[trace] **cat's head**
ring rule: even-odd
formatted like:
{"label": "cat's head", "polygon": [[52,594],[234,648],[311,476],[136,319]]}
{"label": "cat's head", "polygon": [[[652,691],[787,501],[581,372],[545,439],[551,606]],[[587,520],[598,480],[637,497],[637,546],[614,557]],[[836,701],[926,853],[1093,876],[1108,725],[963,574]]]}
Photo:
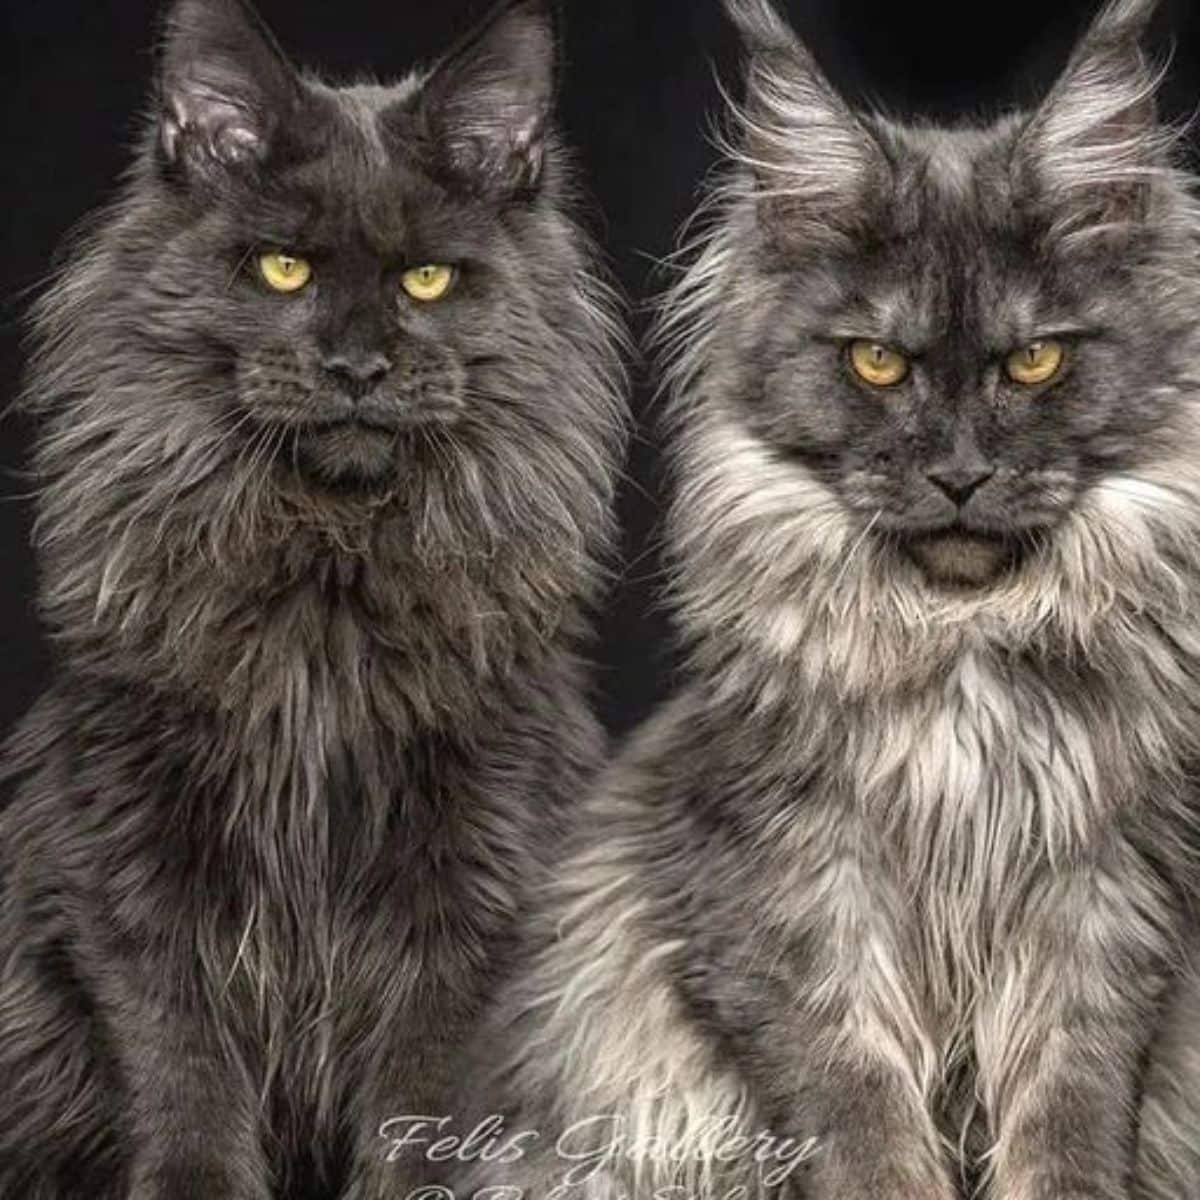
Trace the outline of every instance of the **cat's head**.
{"label": "cat's head", "polygon": [[189,605],[206,603],[206,568],[233,579],[284,570],[303,580],[315,554],[383,552],[388,586],[399,592],[421,564],[471,573],[480,592],[462,595],[452,574],[431,590],[466,614],[512,605],[553,609],[592,589],[599,549],[606,539],[621,427],[619,339],[611,300],[575,218],[574,184],[553,123],[559,39],[552,0],[505,0],[477,31],[433,66],[392,85],[333,86],[295,69],[243,0],[176,0],[167,15],[150,126],[129,184],[40,304],[30,396],[48,415],[39,464],[47,480],[41,515],[49,610],[57,625],[136,610],[143,625],[165,604],[185,622]]}
{"label": "cat's head", "polygon": [[512,3],[429,75],[392,88],[369,85],[335,89],[303,77],[288,64],[268,33],[240,0],[181,0],[169,15],[162,63],[155,159],[177,225],[142,285],[164,334],[164,351],[219,361],[231,371],[237,405],[254,426],[284,430],[297,467],[321,480],[350,484],[385,481],[406,467],[397,435],[469,421],[480,397],[538,353],[529,336],[559,280],[546,278],[548,254],[519,219],[545,181],[556,63],[553,11],[543,0]]}
{"label": "cat's head", "polygon": [[730,138],[731,165],[690,273],[668,300],[665,322],[684,458],[676,526],[685,576],[685,611],[704,625],[757,621],[776,647],[793,644],[827,614],[860,609],[878,624],[919,628],[987,622],[1011,634],[1049,621],[1087,623],[1116,592],[1132,596],[1165,558],[1200,527],[1200,460],[1179,453],[1200,450],[1193,393],[1196,309],[1195,208],[1170,159],[1171,138],[1157,117],[1153,77],[1139,44],[1153,3],[1125,0],[1104,10],[1039,111],[957,128],[906,125],[851,109],[824,78],[813,57],[765,0],[728,0],[748,47],[748,87]]}

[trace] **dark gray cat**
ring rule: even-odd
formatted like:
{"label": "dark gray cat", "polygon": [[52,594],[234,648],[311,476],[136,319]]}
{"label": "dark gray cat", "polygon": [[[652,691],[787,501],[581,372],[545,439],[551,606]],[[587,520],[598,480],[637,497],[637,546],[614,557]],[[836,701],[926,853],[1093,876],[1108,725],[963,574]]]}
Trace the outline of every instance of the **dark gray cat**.
{"label": "dark gray cat", "polygon": [[1154,111],[1154,82],[1139,46],[1153,0],[1125,0],[1104,10],[1042,109],[979,128],[913,128],[849,111],[766,0],[730,0],[749,50],[749,92],[690,272],[665,302],[679,490],[672,529],[678,615],[691,647],[690,682],[638,737],[595,795],[545,906],[534,965],[505,1001],[515,1051],[503,1056],[490,1099],[521,1141],[509,1162],[465,1171],[465,1181],[523,1185],[531,1195],[637,1196],[785,1194],[820,1200],[946,1200],[982,1189],[997,1200],[1126,1200],[1133,1195],[1200,1197],[1200,989],[1186,973],[1200,883],[1195,764],[1200,732],[1200,215]]}
{"label": "dark gray cat", "polygon": [[38,459],[43,610],[57,647],[57,680],[18,734],[8,768],[18,785],[0,814],[0,1194],[7,1200],[119,1197],[123,1200],[266,1200],[271,1196],[399,1197],[425,1165],[388,1164],[378,1126],[391,1114],[442,1108],[457,1049],[502,972],[521,901],[602,748],[577,655],[600,580],[621,431],[620,372],[612,307],[573,216],[574,188],[552,121],[557,39],[549,0],[512,1],[439,66],[393,87],[332,88],[296,73],[239,0],[179,0],[168,20],[154,119],[122,198],[96,224],[40,307],[28,402],[45,423]]}

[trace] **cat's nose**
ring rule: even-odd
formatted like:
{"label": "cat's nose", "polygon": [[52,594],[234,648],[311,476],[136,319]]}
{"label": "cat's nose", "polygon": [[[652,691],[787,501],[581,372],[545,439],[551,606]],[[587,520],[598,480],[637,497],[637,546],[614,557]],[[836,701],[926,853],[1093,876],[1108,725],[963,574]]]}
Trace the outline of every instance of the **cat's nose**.
{"label": "cat's nose", "polygon": [[940,464],[927,471],[927,478],[956,504],[960,506],[965,505],[976,492],[996,474],[996,467],[979,460],[956,461]]}
{"label": "cat's nose", "polygon": [[355,398],[365,396],[383,378],[392,370],[393,364],[387,356],[379,352],[351,352],[327,356],[322,363],[322,368],[344,392]]}

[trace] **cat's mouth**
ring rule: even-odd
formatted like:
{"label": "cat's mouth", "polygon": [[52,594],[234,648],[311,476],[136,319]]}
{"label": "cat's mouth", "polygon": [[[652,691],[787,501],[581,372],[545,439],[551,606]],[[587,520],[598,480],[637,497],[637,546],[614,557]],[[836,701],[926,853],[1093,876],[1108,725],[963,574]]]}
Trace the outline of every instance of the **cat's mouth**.
{"label": "cat's mouth", "polygon": [[993,583],[1013,570],[1020,562],[1021,546],[1015,539],[999,534],[986,534],[959,528],[953,528],[910,538],[904,543],[905,549],[931,582],[942,587],[962,589],[981,588]]}

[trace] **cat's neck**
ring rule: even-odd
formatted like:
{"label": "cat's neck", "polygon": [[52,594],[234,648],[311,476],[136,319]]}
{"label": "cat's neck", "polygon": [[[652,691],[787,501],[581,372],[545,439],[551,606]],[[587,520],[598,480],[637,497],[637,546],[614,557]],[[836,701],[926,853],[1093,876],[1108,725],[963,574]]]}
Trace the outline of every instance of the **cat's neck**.
{"label": "cat's neck", "polygon": [[93,568],[76,584],[51,558],[47,591],[47,613],[71,637],[62,639],[66,656],[88,674],[123,672],[140,687],[188,696],[195,702],[232,713],[318,725],[325,731],[374,729],[383,719],[402,729],[470,717],[483,695],[519,663],[528,671],[577,636],[584,623],[574,597],[535,595],[521,585],[520,548],[513,555],[416,554],[404,515],[383,510],[353,526],[293,522],[240,544],[225,538],[214,554],[210,545],[165,532],[158,543],[135,537],[106,546],[103,569]]}

